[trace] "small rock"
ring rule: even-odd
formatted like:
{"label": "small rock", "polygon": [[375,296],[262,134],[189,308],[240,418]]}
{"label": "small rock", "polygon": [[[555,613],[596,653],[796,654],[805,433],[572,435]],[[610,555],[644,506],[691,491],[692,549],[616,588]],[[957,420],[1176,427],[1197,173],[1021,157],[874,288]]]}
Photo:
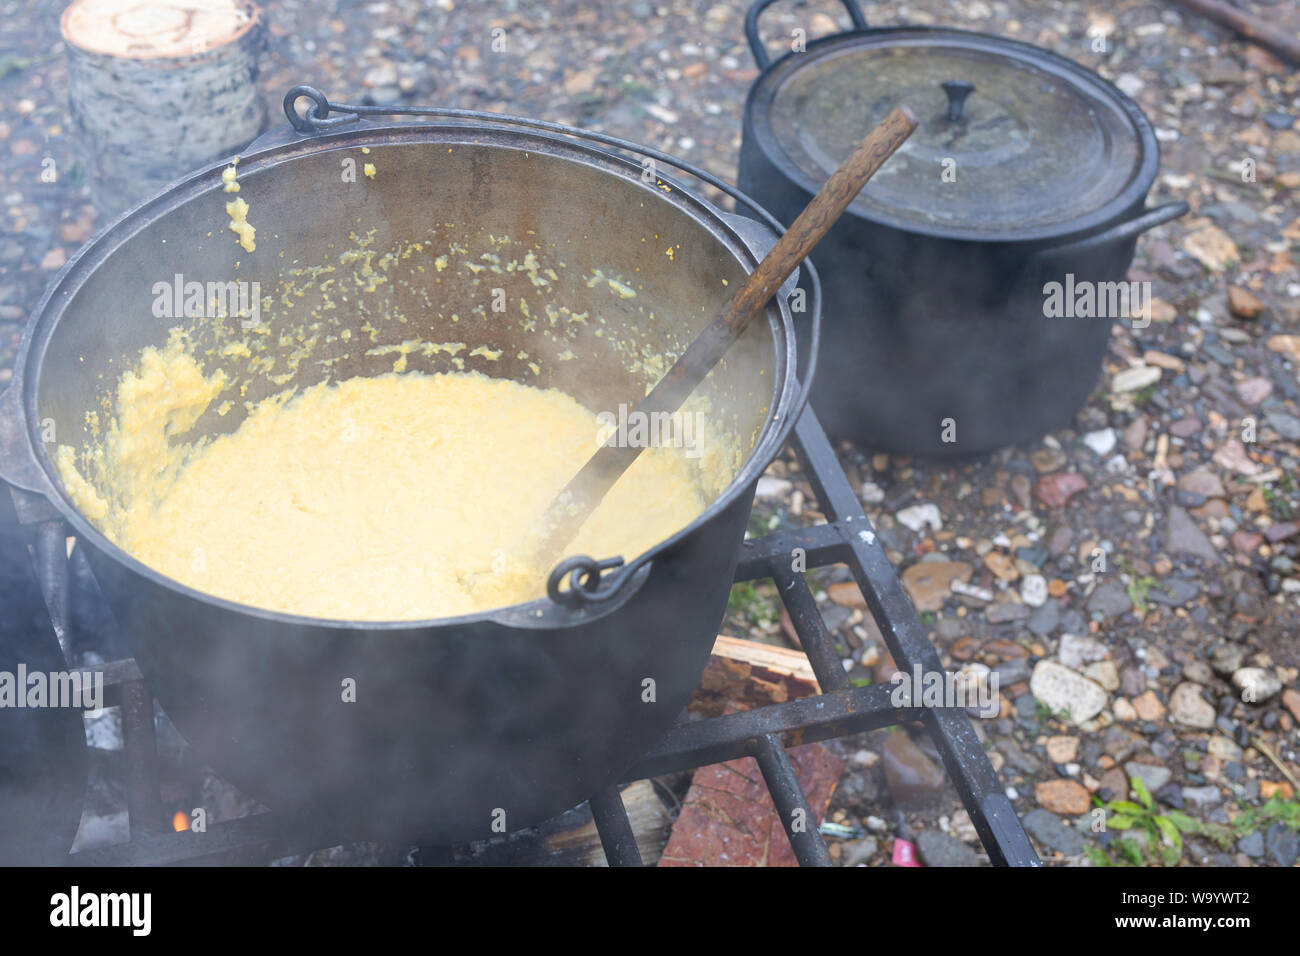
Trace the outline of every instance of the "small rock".
{"label": "small rock", "polygon": [[1296,721],[1300,723],[1300,691],[1293,689],[1287,689],[1282,696],[1282,703],[1291,714]]}
{"label": "small rock", "polygon": [[969,581],[972,566],[965,562],[935,562],[923,561],[910,566],[903,571],[901,580],[917,611],[936,611],[941,609],[947,596],[951,591],[951,584],[954,580]]}
{"label": "small rock", "polygon": [[1113,661],[1105,660],[1087,665],[1083,671],[1084,675],[1095,682],[1108,692],[1115,692],[1119,687],[1119,678],[1116,666]]}
{"label": "small rock", "polygon": [[1185,236],[1181,247],[1212,272],[1220,272],[1230,264],[1238,261],[1239,255],[1235,242],[1224,232],[1216,226],[1208,224]]}
{"label": "small rock", "polygon": [[[1094,717],[1104,708],[1107,700],[1107,693],[1097,684],[1060,663],[1043,659],[1037,664],[1031,676],[1030,689],[1034,697],[1055,714],[1061,714],[1069,722],[1077,725]],[[1211,707],[1211,722],[1213,718],[1213,711]]]}
{"label": "small rock", "polygon": [[1099,585],[1088,600],[1087,609],[1090,613],[1098,614],[1107,619],[1121,615],[1132,609],[1133,605],[1124,586],[1116,582],[1111,581]]}
{"label": "small rock", "polygon": [[1235,317],[1249,320],[1257,317],[1264,307],[1264,303],[1251,292],[1238,286],[1228,286],[1227,293],[1228,310]]}
{"label": "small rock", "polygon": [[1091,805],[1090,795],[1082,785],[1072,780],[1056,779],[1037,783],[1035,787],[1036,798],[1041,806],[1052,813],[1071,816],[1077,816],[1088,812]]}
{"label": "small rock", "polygon": [[1242,759],[1243,752],[1241,747],[1226,737],[1219,735],[1214,735],[1209,740],[1207,746],[1208,753],[1225,762],[1238,761]]}
{"label": "small rock", "polygon": [[1257,667],[1243,667],[1234,672],[1232,676],[1232,684],[1241,691],[1243,700],[1251,703],[1262,702],[1280,693],[1283,687],[1282,683],[1271,671]]}
{"label": "small rock", "polygon": [[1123,770],[1118,767],[1112,767],[1103,774],[1099,783],[1098,794],[1104,800],[1115,800],[1127,798],[1130,784]]}
{"label": "small rock", "polygon": [[1217,449],[1212,457],[1214,462],[1225,468],[1243,475],[1252,476],[1260,473],[1263,469],[1259,464],[1249,457],[1241,441],[1235,438],[1229,438],[1224,444]]}
{"label": "small rock", "polygon": [[1028,606],[1037,608],[1043,606],[1048,600],[1048,586],[1045,577],[1039,574],[1029,574],[1022,580],[1020,591],[1021,600]]}
{"label": "small rock", "polygon": [[1158,587],[1153,587],[1148,591],[1147,598],[1150,603],[1160,604],[1171,607],[1179,607],[1196,597],[1199,593],[1198,583],[1178,578],[1166,578]]}
{"label": "small rock", "polygon": [[1125,771],[1129,777],[1140,779],[1147,787],[1148,791],[1153,793],[1168,783],[1172,776],[1172,771],[1162,766],[1132,761],[1125,763]]}
{"label": "small rock", "polygon": [[1012,557],[1003,552],[994,550],[988,553],[984,559],[985,567],[1001,580],[1009,583],[1019,578],[1020,574]]}
{"label": "small rock", "polygon": [[1222,642],[1213,646],[1210,655],[1210,665],[1216,673],[1229,678],[1244,665],[1245,651],[1239,646]]}
{"label": "small rock", "polygon": [[1182,507],[1174,505],[1170,507],[1167,524],[1166,545],[1168,551],[1174,554],[1185,554],[1200,558],[1208,564],[1217,565],[1221,560],[1210,541]]}
{"label": "small rock", "polygon": [[1089,487],[1087,480],[1075,473],[1059,473],[1040,476],[1034,487],[1034,493],[1038,500],[1050,507],[1062,508],[1076,495]]}
{"label": "small rock", "polygon": [[1079,744],[1079,738],[1065,735],[1055,735],[1048,738],[1046,745],[1047,754],[1053,764],[1066,764],[1075,761],[1078,754]]}
{"label": "small rock", "polygon": [[841,866],[855,866],[868,863],[877,854],[878,844],[874,838],[867,837],[859,840],[845,842],[841,845],[840,858]]}
{"label": "small rock", "polygon": [[1265,850],[1264,834],[1258,830],[1240,838],[1237,842],[1237,848],[1240,852],[1253,859],[1259,859],[1264,856]]}
{"label": "small rock", "polygon": [[1133,707],[1138,717],[1145,722],[1158,722],[1163,719],[1166,709],[1153,690],[1148,689],[1133,700]]}
{"label": "small rock", "polygon": [[1215,806],[1222,802],[1223,796],[1218,787],[1210,785],[1195,787],[1182,787],[1182,796],[1186,802],[1201,808]]}
{"label": "small rock", "polygon": [[794,487],[791,481],[766,475],[759,478],[756,488],[755,496],[761,499],[782,498],[790,494]]}
{"label": "small rock", "polygon": [[1098,457],[1105,457],[1113,450],[1117,442],[1117,436],[1114,428],[1107,428],[1086,433],[1082,440]]}
{"label": "small rock", "polygon": [[1131,722],[1138,719],[1138,715],[1133,705],[1127,698],[1121,697],[1115,699],[1112,705],[1112,713],[1116,720],[1122,722]]}
{"label": "small rock", "polygon": [[1225,490],[1220,478],[1205,466],[1201,466],[1181,476],[1176,483],[1179,490],[1201,495],[1207,498],[1220,498],[1225,496]]}
{"label": "small rock", "polygon": [[1267,347],[1291,360],[1295,364],[1300,365],[1300,335],[1294,334],[1272,335],[1266,342]]}
{"label": "small rock", "polygon": [[1170,698],[1169,708],[1171,720],[1192,728],[1208,730],[1214,727],[1216,714],[1213,706],[1203,698],[1201,686],[1190,682],[1183,682],[1176,687]]}
{"label": "small rock", "polygon": [[912,740],[905,730],[896,727],[890,734],[882,751],[882,761],[887,785],[895,803],[901,806],[922,804],[942,793],[946,782],[945,774]]}
{"label": "small rock", "polygon": [[1266,843],[1269,855],[1279,866],[1287,868],[1294,866],[1300,853],[1300,835],[1280,822],[1274,822],[1267,831]]}
{"label": "small rock", "polygon": [[1122,370],[1114,376],[1111,383],[1111,389],[1113,393],[1120,394],[1138,390],[1154,384],[1159,381],[1163,373],[1159,367],[1147,365],[1139,365]]}
{"label": "small rock", "polygon": [[1141,451],[1144,446],[1149,426],[1149,418],[1145,415],[1138,415],[1130,425],[1124,430],[1124,440],[1126,447],[1134,451]]}
{"label": "small rock", "polygon": [[1060,448],[1046,447],[1030,452],[1029,459],[1038,473],[1047,473],[1059,470],[1068,463],[1068,455]]}
{"label": "small rock", "polygon": [[922,861],[929,867],[979,867],[979,859],[973,850],[956,838],[937,830],[926,830],[919,834],[916,841]]}
{"label": "small rock", "polygon": [[1074,856],[1082,853],[1084,848],[1084,837],[1075,830],[1065,825],[1057,816],[1046,810],[1039,808],[1027,813],[1022,821],[1025,831],[1044,848],[1068,856]]}
{"label": "small rock", "polygon": [[1105,644],[1093,637],[1064,634],[1058,646],[1058,657],[1062,664],[1074,670],[1082,670],[1086,664],[1105,659],[1108,653],[1108,649]]}
{"label": "small rock", "polygon": [[1273,383],[1269,379],[1261,377],[1251,377],[1238,382],[1235,388],[1238,397],[1247,405],[1259,405],[1273,393]]}
{"label": "small rock", "polygon": [[1198,659],[1189,660],[1184,666],[1181,674],[1188,680],[1202,685],[1211,683],[1214,679],[1214,672],[1206,662]]}
{"label": "small rock", "polygon": [[1265,535],[1268,540],[1272,545],[1286,540],[1300,533],[1300,525],[1295,522],[1275,522],[1266,530]]}
{"label": "small rock", "polygon": [[[1061,616],[1059,602],[1051,601],[1045,603],[1030,616],[1026,625],[1032,634],[1039,636],[1045,636],[1051,634],[1059,627]],[[1051,588],[1049,583],[1048,588],[1050,594]]]}
{"label": "small rock", "polygon": [[895,516],[899,522],[918,534],[923,532],[927,528],[937,531],[942,529],[942,521],[937,505],[927,503],[916,505],[900,510]]}
{"label": "small rock", "polygon": [[1002,602],[991,605],[985,612],[985,616],[989,623],[996,624],[1024,620],[1031,615],[1031,610],[1026,605],[1012,602]]}

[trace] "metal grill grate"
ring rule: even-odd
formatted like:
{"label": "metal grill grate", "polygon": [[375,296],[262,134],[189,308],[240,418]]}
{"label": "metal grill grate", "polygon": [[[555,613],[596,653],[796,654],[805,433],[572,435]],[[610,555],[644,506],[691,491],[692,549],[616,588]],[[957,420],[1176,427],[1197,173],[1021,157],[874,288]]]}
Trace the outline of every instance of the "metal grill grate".
{"label": "metal grill grate", "polygon": [[[792,444],[828,522],[792,532],[781,532],[744,542],[736,580],[773,579],[823,691],[817,696],[677,725],[626,777],[625,783],[749,756],[756,759],[800,865],[831,865],[827,846],[817,828],[794,828],[795,818],[814,819],[785,747],[864,732],[908,721],[919,721],[928,731],[994,865],[1039,866],[1036,855],[967,717],[958,709],[895,707],[886,686],[851,687],[834,648],[833,641],[804,577],[790,569],[794,549],[803,549],[808,569],[841,563],[850,569],[899,669],[909,674],[918,664],[925,673],[941,671],[941,664],[858,502],[815,415],[807,410],[796,427]],[[68,862],[79,865],[256,864],[337,844],[323,823],[310,830],[268,812],[210,825],[205,833],[171,832],[163,818],[152,697],[133,660],[127,659],[104,665],[105,706],[121,706],[131,840],[127,843],[71,854]],[[62,524],[50,521],[40,527],[36,540],[37,573],[57,632],[62,633],[68,621],[68,563],[64,558]],[[610,866],[639,866],[642,860],[617,786],[591,797],[590,809]]]}

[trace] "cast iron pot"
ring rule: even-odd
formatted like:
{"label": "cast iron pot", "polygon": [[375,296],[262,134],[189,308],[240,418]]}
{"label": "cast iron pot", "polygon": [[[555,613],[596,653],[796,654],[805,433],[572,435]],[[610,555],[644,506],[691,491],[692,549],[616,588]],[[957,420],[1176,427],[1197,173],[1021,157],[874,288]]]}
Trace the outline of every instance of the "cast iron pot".
{"label": "cast iron pot", "polygon": [[[43,498],[72,526],[157,698],[202,760],[288,820],[326,822],[337,836],[405,839],[438,846],[526,826],[556,815],[617,780],[674,723],[698,681],[723,615],[758,476],[782,445],[801,406],[794,323],[782,296],[702,385],[713,405],[707,426],[739,436],[742,463],[711,505],[686,528],[602,578],[590,559],[551,583],[554,597],[490,612],[418,622],[356,623],[268,612],[212,597],[160,575],[117,548],[72,504],[42,443],[41,421],[54,420],[59,443],[79,445],[87,439],[86,417],[143,347],[162,345],[172,323],[153,317],[154,284],[178,273],[198,279],[260,280],[272,332],[298,342],[315,321],[336,332],[374,319],[380,347],[419,337],[501,350],[500,361],[469,357],[466,368],[565,390],[591,409],[613,409],[644,394],[651,374],[633,358],[684,346],[776,239],[770,228],[727,213],[600,144],[631,144],[536,121],[451,110],[427,123],[370,124],[346,113],[314,126],[294,109],[295,96],[313,96],[308,119],[327,120],[331,107],[318,91],[294,90],[285,109],[307,132],[286,131],[255,147],[239,163],[239,183],[258,231],[256,252],[243,252],[228,227],[220,165],[203,170],[135,209],[81,249],[52,284],[23,338],[12,387],[0,399],[0,477]],[[279,305],[289,264],[337,266],[353,232],[381,251],[424,235],[431,224],[455,224],[472,255],[489,236],[540,239],[544,265],[556,266],[555,295],[574,311],[600,316],[557,344],[516,310],[476,316],[470,307],[500,285],[512,304],[537,292],[522,271],[480,279],[449,267],[430,306],[433,264],[421,253],[388,264],[386,281],[368,293],[343,269],[333,294],[352,289],[349,310],[335,308],[300,275],[288,309]],[[240,334],[232,319],[189,321],[198,348],[254,401],[286,386],[221,355],[221,343]],[[328,374],[317,360],[334,360],[334,379],[391,372],[394,355],[369,355],[338,341],[302,361],[288,385],[310,385]],[[189,437],[232,430],[241,416],[239,400],[229,422],[205,414]],[[628,280],[635,299],[583,280],[596,270]],[[412,355],[410,369],[446,371],[448,357]],[[341,176],[350,161],[355,174],[372,162],[377,177]],[[355,686],[355,702],[343,702],[345,681]],[[564,344],[578,359],[555,357]],[[401,314],[406,324],[374,318]]]}
{"label": "cast iron pot", "polygon": [[757,0],[746,17],[747,37],[761,72],[747,97],[738,184],[788,225],[859,136],[902,99],[922,120],[918,130],[863,191],[813,254],[825,286],[827,326],[812,402],[829,433],[883,450],[939,456],[965,456],[1032,439],[1069,423],[1096,383],[1112,324],[1120,315],[1047,318],[1044,287],[1050,282],[1107,283],[1124,280],[1140,233],[1186,212],[1183,202],[1144,208],[1160,160],[1153,130],[1135,103],[1097,75],[1048,51],[998,37],[946,28],[910,27],[870,29],[853,0],[843,0],[855,29],[818,39],[772,63],[758,34],[758,16],[775,0]]}

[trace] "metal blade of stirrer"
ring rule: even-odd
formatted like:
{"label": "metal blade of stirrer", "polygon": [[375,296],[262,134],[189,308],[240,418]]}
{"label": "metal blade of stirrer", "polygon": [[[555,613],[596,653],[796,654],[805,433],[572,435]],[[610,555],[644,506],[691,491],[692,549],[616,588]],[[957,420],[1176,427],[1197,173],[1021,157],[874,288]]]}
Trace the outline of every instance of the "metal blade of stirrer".
{"label": "metal blade of stirrer", "polygon": [[[906,106],[900,105],[863,139],[842,165],[834,172],[792,224],[718,314],[684,352],[635,410],[642,414],[675,413],[796,268],[844,212],[870,178],[913,132],[918,122]],[[642,448],[614,445],[612,439],[600,447],[550,505],[540,524],[541,542],[537,554],[540,563],[551,563],[567,547],[608,491],[637,458]]]}

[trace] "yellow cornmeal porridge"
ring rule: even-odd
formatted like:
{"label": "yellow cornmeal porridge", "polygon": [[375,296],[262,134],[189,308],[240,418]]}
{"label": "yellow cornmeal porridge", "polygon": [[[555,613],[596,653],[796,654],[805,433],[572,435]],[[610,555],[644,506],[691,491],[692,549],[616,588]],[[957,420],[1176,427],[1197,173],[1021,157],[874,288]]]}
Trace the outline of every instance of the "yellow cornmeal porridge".
{"label": "yellow cornmeal porridge", "polygon": [[[58,448],[59,471],[79,508],[119,546],[150,567],[198,590],[247,605],[316,617],[376,621],[445,617],[531,600],[544,594],[547,568],[528,566],[524,550],[536,519],[597,446],[597,418],[567,395],[473,373],[395,374],[314,386],[293,397],[264,400],[232,434],[188,446],[179,442],[226,384],[220,371],[206,378],[197,364],[174,345],[162,352],[146,349],[139,366],[118,384],[116,419],[106,439],[80,460],[70,447]],[[671,447],[646,449],[585,525],[567,553],[633,557],[688,524],[707,504],[699,489],[700,462]]]}

